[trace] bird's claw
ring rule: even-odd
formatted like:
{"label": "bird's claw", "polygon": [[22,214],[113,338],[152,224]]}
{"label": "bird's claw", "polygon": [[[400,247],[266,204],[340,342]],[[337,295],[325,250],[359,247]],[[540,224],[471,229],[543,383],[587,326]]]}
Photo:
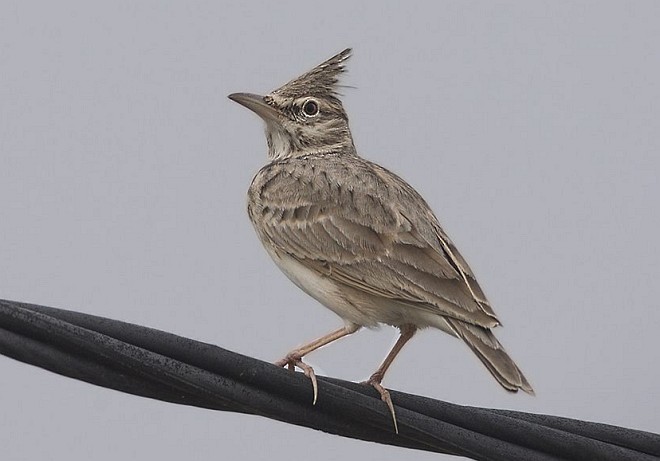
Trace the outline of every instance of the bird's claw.
{"label": "bird's claw", "polygon": [[366,381],[365,381],[360,384],[368,385],[376,389],[380,395],[382,401],[386,403],[391,414],[394,426],[395,432],[398,435],[398,427],[396,415],[394,407],[389,391],[382,386],[379,379],[378,379],[373,376]]}
{"label": "bird's claw", "polygon": [[314,371],[312,367],[303,362],[301,357],[296,355],[290,354],[283,359],[275,363],[276,366],[287,367],[290,371],[294,371],[296,366],[297,367],[302,370],[305,376],[309,378],[312,384],[313,390],[313,405],[315,405],[317,400],[318,394],[318,388],[317,379]]}

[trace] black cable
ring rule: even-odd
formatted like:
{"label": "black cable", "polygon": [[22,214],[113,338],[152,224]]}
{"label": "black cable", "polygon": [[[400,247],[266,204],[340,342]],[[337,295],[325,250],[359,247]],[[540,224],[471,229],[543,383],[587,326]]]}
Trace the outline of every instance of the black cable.
{"label": "black cable", "polygon": [[479,460],[540,460],[660,460],[660,435],[619,427],[552,416],[462,406],[418,396],[392,391],[400,433],[394,434],[390,413],[371,387],[330,378],[319,377],[319,398],[313,406],[310,381],[300,373],[292,373],[268,363],[211,345],[145,327],[76,312],[10,301],[0,300],[0,353],[60,374],[112,389],[169,402],[211,409],[258,415],[347,437],[422,450],[459,455]]}

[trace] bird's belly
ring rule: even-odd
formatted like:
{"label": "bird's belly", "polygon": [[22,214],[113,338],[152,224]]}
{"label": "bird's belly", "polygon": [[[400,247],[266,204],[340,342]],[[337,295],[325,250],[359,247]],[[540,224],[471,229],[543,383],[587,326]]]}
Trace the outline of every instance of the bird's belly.
{"label": "bird's belly", "polygon": [[347,299],[341,287],[331,280],[308,268],[295,259],[280,253],[266,246],[268,253],[279,268],[292,282],[306,293],[334,312],[343,319],[348,322],[367,327],[376,327],[380,321],[368,312],[363,312]]}
{"label": "bird's belly", "polygon": [[375,296],[340,285],[308,268],[295,259],[283,254],[278,253],[266,246],[268,253],[283,273],[297,286],[309,295],[334,312],[344,320],[354,324],[370,328],[376,327],[380,324],[386,324],[394,326],[413,325],[419,328],[431,327],[438,328],[450,334],[455,335],[442,316],[404,304],[395,300]]}

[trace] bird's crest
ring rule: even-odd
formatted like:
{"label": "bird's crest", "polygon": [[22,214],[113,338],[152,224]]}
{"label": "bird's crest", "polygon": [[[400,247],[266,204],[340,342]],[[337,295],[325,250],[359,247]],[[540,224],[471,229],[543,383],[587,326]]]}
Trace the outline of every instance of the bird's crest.
{"label": "bird's crest", "polygon": [[347,48],[304,74],[287,83],[273,92],[272,94],[287,97],[296,98],[308,95],[324,98],[336,98],[339,77],[345,70],[345,61],[351,56],[352,48]]}

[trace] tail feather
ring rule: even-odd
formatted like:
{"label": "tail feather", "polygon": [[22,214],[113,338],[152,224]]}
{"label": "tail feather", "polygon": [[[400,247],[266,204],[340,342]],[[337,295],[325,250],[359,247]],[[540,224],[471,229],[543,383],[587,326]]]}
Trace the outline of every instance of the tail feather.
{"label": "tail feather", "polygon": [[504,389],[512,392],[516,392],[520,389],[529,394],[534,395],[533,389],[519,368],[509,356],[490,330],[486,328],[453,319],[447,319],[448,323],[453,327],[459,337],[463,339]]}

